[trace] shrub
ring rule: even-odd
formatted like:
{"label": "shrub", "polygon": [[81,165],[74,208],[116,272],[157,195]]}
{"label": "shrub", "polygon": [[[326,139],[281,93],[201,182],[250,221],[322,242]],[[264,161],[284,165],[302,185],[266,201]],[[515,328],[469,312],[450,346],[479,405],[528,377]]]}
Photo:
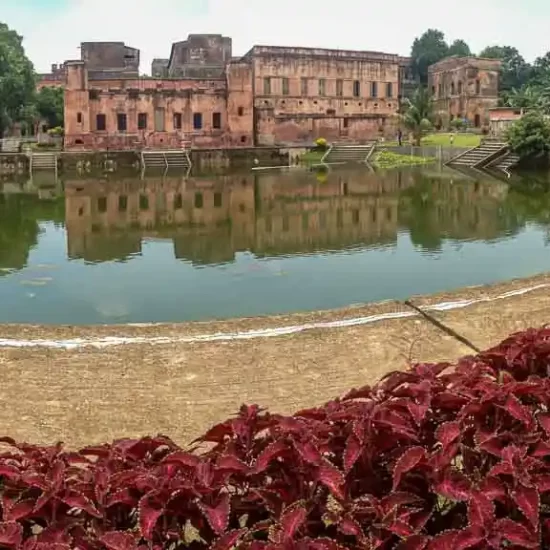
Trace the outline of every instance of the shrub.
{"label": "shrub", "polygon": [[536,112],[529,112],[511,126],[507,136],[511,149],[523,159],[531,157],[535,157],[548,154],[550,150],[550,125],[544,116]]}
{"label": "shrub", "polygon": [[64,134],[64,130],[63,128],[58,126],[50,129],[46,132],[50,135],[55,136],[61,136]]}
{"label": "shrub", "polygon": [[315,140],[315,149],[319,151],[325,151],[328,147],[328,143],[326,139],[324,138],[319,138]]}
{"label": "shrub", "polygon": [[243,406],[237,416],[214,427],[186,451],[165,437],[123,440],[73,453],[59,446],[39,447],[2,439],[9,448],[0,457],[1,501],[0,546],[28,550],[187,548],[195,549],[298,550],[377,549],[381,550],[520,549],[548,548],[550,544],[550,328],[517,334],[487,352],[460,360],[457,364],[417,364],[407,371],[390,373],[374,386],[354,390],[322,407],[300,411],[291,417],[262,412],[257,406]]}
{"label": "shrub", "polygon": [[464,121],[465,120],[459,117],[458,118],[454,118],[449,124],[450,128],[455,131],[459,131],[464,130],[466,126]]}

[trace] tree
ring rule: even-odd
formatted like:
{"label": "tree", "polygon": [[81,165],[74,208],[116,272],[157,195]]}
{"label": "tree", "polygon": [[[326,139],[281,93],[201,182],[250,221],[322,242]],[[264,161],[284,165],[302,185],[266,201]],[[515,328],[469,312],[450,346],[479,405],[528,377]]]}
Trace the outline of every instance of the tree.
{"label": "tree", "polygon": [[12,30],[5,23],[0,23],[0,138],[11,124],[20,120],[25,106],[32,104],[36,83],[33,65],[27,57],[22,44],[22,37]]}
{"label": "tree", "polygon": [[457,39],[449,46],[448,51],[448,56],[454,56],[467,57],[472,55],[469,45],[465,41],[461,39]]}
{"label": "tree", "polygon": [[497,46],[488,46],[478,55],[483,58],[498,59],[502,60],[502,71],[500,81],[500,91],[505,92],[509,91],[514,88],[519,89],[528,81],[531,72],[531,68],[515,47],[509,46]]}
{"label": "tree", "polygon": [[544,85],[550,81],[550,52],[547,52],[545,55],[537,58],[536,59],[533,65],[531,74],[530,81],[539,85]]}
{"label": "tree", "polygon": [[445,40],[444,33],[435,29],[428,29],[422,36],[414,40],[411,51],[412,65],[416,75],[419,78],[422,85],[426,85],[428,80],[428,67],[444,58],[448,55],[449,48]]}
{"label": "tree", "polygon": [[412,98],[405,100],[405,112],[402,116],[403,125],[413,134],[414,142],[416,146],[420,146],[422,137],[426,133],[432,128],[433,120],[433,100],[425,87],[419,87],[415,92]]}
{"label": "tree", "polygon": [[36,93],[36,110],[38,115],[42,120],[46,120],[50,128],[61,127],[64,125],[64,90],[59,87],[43,87]]}
{"label": "tree", "polygon": [[550,151],[550,125],[544,116],[536,110],[523,116],[522,118],[512,125],[508,132],[507,138],[511,148],[522,159],[547,155]]}

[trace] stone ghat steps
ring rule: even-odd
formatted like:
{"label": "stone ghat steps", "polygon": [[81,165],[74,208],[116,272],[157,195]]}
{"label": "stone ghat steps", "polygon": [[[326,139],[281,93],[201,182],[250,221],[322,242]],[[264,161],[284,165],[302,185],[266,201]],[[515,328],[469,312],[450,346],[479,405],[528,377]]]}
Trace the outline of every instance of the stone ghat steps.
{"label": "stone ghat steps", "polygon": [[504,156],[499,158],[494,162],[489,164],[489,167],[505,171],[513,167],[519,163],[520,157],[516,153],[510,152]]}
{"label": "stone ghat steps", "polygon": [[367,162],[374,149],[374,144],[358,145],[343,145],[333,144],[320,161],[327,164],[334,163],[363,163]]}
{"label": "stone ghat steps", "polygon": [[471,167],[479,167],[490,162],[495,155],[501,150],[504,155],[507,151],[507,144],[500,142],[485,142],[479,146],[464,153],[446,163],[451,166],[456,165]]}
{"label": "stone ghat steps", "polygon": [[187,152],[180,150],[155,151],[151,150],[152,151],[143,151],[141,155],[142,159],[142,166],[145,168],[178,168],[187,169],[191,167],[191,163]]}
{"label": "stone ghat steps", "polygon": [[56,170],[57,168],[58,157],[57,154],[49,152],[39,153],[34,153],[34,152],[29,155],[29,166],[31,172],[38,170]]}

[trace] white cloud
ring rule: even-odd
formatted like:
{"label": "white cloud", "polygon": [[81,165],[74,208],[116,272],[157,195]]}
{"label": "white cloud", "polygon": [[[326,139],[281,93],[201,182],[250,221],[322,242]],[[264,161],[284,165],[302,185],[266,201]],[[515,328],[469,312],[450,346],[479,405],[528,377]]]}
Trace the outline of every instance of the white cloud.
{"label": "white cloud", "polygon": [[550,17],[550,3],[538,4],[540,0],[525,0],[524,5],[505,0],[462,0],[458,5],[434,0],[399,1],[390,3],[361,0],[341,0],[334,3],[315,0],[177,0],[156,0],[130,3],[126,0],[69,0],[70,8],[61,13],[41,12],[35,16],[21,11],[1,15],[4,20],[24,35],[27,52],[39,71],[48,71],[50,64],[81,56],[77,47],[81,41],[104,40],[120,40],[141,50],[143,71],[148,71],[153,57],[168,57],[172,42],[185,39],[189,33],[219,33],[233,37],[234,55],[245,53],[253,44],[288,45],[377,50],[406,55],[414,38],[431,26],[444,31],[448,39],[464,38],[475,51],[494,43],[515,45],[529,61],[546,52],[550,47],[546,40],[546,27]]}

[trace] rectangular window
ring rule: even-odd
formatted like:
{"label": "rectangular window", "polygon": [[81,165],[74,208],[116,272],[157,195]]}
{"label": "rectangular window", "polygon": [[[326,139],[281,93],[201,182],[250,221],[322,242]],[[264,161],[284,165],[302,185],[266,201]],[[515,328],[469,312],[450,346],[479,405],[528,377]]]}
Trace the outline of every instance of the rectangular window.
{"label": "rectangular window", "polygon": [[97,114],[96,117],[96,130],[99,131],[105,131],[106,129],[106,115],[104,114]]}
{"label": "rectangular window", "polygon": [[203,206],[203,197],[202,193],[198,192],[199,193],[195,193],[194,202],[194,207],[198,209],[202,208]]}
{"label": "rectangular window", "polygon": [[193,129],[198,130],[202,129],[202,113],[194,113],[193,116]]}
{"label": "rectangular window", "polygon": [[82,123],[82,113],[78,112],[80,113],[77,113],[77,123],[80,124]]}
{"label": "rectangular window", "polygon": [[361,89],[360,82],[356,80],[353,84],[353,93],[354,97],[360,97],[361,93]]}
{"label": "rectangular window", "polygon": [[343,81],[339,79],[340,80],[336,80],[336,96],[340,96],[339,97],[343,96]]}
{"label": "rectangular window", "polygon": [[138,113],[138,130],[146,130],[147,128],[147,114],[145,113]]}
{"label": "rectangular window", "polygon": [[242,107],[238,107],[238,116],[240,117],[244,116],[244,108]]}
{"label": "rectangular window", "polygon": [[222,207],[222,194],[218,192],[214,193],[214,206],[215,208],[219,208]]}
{"label": "rectangular window", "polygon": [[125,195],[120,195],[118,199],[118,208],[119,212],[126,212],[127,210],[128,203],[127,196]]}
{"label": "rectangular window", "polygon": [[308,94],[308,79],[306,78],[301,78],[301,95],[303,96],[307,96]]}
{"label": "rectangular window", "polygon": [[[462,94],[463,88],[463,86],[462,81],[459,81],[458,84],[458,94]],[[435,93],[435,89],[434,87],[434,91]]]}
{"label": "rectangular window", "polygon": [[221,120],[221,113],[217,112],[214,112],[212,116],[212,125],[214,129],[221,129],[222,125]]}
{"label": "rectangular window", "polygon": [[481,91],[481,87],[480,80],[476,80],[475,87],[475,92],[478,96],[479,95]]}
{"label": "rectangular window", "polygon": [[127,130],[127,115],[124,113],[117,113],[117,128],[119,132],[126,132]]}
{"label": "rectangular window", "polygon": [[105,213],[107,210],[107,198],[105,197],[99,197],[98,200],[98,211],[101,213]]}
{"label": "rectangular window", "polygon": [[377,98],[378,96],[378,83],[376,82],[372,82],[371,85],[371,97],[373,98]]}
{"label": "rectangular window", "polygon": [[343,126],[344,128],[348,128],[349,126],[349,120],[348,118],[344,118],[343,121]]}
{"label": "rectangular window", "polygon": [[393,98],[393,83],[390,82],[386,84],[386,97],[389,98]]}
{"label": "rectangular window", "polygon": [[326,80],[324,79],[319,79],[319,96],[325,96],[326,92]]}
{"label": "rectangular window", "polygon": [[289,79],[285,77],[283,77],[282,80],[282,94],[285,95],[289,95]]}
{"label": "rectangular window", "polygon": [[173,118],[173,124],[174,130],[181,130],[182,128],[182,114],[180,113],[174,113]]}
{"label": "rectangular window", "polygon": [[155,131],[158,132],[164,132],[165,130],[165,109],[163,108],[158,108],[156,109],[155,110],[155,118],[154,122],[155,126]]}
{"label": "rectangular window", "polygon": [[173,204],[174,210],[178,210],[182,209],[183,205],[182,195],[181,193],[177,193],[174,197]]}
{"label": "rectangular window", "polygon": [[265,79],[264,77],[264,95],[271,95],[271,79],[270,77],[266,77]]}

